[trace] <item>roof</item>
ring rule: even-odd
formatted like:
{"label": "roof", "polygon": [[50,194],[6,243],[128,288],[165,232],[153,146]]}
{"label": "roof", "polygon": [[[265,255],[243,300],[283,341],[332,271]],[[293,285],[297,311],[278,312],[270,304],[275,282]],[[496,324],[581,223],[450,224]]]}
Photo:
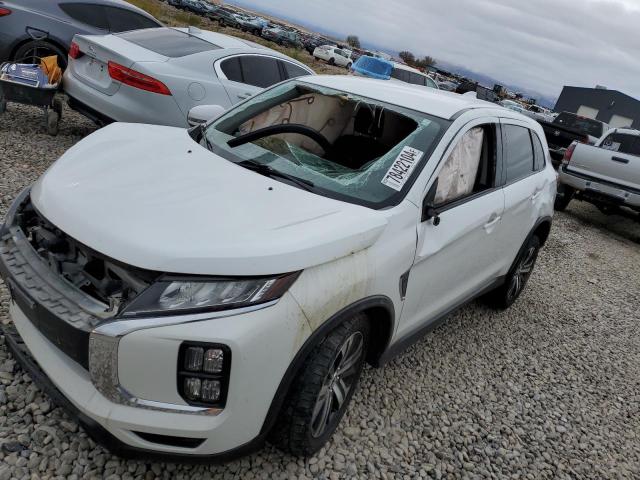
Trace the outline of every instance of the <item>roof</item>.
{"label": "roof", "polygon": [[219,33],[205,30],[184,28],[177,28],[173,27],[177,30],[188,33],[201,39],[225,49],[237,48],[241,49],[250,48],[254,48],[272,52],[276,52],[254,42]]}
{"label": "roof", "polygon": [[450,119],[461,111],[472,108],[495,108],[496,105],[473,97],[400,82],[393,82],[356,76],[332,75],[318,75],[301,78],[301,80],[307,83],[324,87],[337,89],[353,94],[378,100],[446,119]]}
{"label": "roof", "polygon": [[613,97],[623,97],[627,98],[636,102],[640,102],[639,100],[629,95],[614,89],[600,88],[585,87],[571,86],[564,86],[560,96],[562,96],[562,92],[566,90],[579,90],[591,92],[599,95]]}

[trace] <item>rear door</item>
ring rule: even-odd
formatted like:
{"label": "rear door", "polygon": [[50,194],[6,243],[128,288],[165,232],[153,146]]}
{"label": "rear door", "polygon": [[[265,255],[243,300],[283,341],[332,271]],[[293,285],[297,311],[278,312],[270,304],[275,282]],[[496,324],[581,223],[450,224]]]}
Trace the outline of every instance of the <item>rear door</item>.
{"label": "rear door", "polygon": [[499,237],[500,247],[506,260],[512,261],[521,247],[525,239],[542,215],[544,197],[544,193],[549,187],[549,176],[541,173],[544,169],[546,160],[541,142],[536,133],[529,128],[527,123],[511,119],[502,119],[503,164],[504,168],[503,174],[505,206],[502,228],[502,233]]}
{"label": "rear door", "polygon": [[616,131],[607,136],[602,143],[601,148],[579,145],[567,168],[572,171],[600,178],[606,181],[617,183],[637,189],[640,184],[640,136]]}
{"label": "rear door", "polygon": [[235,104],[266,88],[278,83],[284,79],[279,59],[271,56],[246,54],[228,57],[218,61],[215,66],[216,72],[229,97],[231,104]]}

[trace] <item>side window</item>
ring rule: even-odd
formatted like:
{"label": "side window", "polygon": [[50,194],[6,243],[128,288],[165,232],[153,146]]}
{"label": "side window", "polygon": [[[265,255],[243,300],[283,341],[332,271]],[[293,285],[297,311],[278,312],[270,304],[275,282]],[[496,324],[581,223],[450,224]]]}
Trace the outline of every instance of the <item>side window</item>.
{"label": "side window", "polygon": [[243,82],[242,73],[240,65],[240,61],[238,57],[235,57],[228,59],[221,62],[220,67],[224,74],[229,80],[242,83]]}
{"label": "side window", "polygon": [[438,176],[438,183],[434,201],[437,206],[448,204],[494,187],[496,178],[496,128],[492,125],[485,125],[472,128],[463,135],[447,158]]}
{"label": "side window", "polygon": [[629,154],[631,155],[640,156],[640,136],[626,134],[615,132],[607,137],[602,143],[601,148],[624,154]]}
{"label": "side window", "polygon": [[79,3],[63,3],[59,5],[62,11],[77,21],[103,30],[108,30],[108,25],[102,5],[90,5]]}
{"label": "side window", "polygon": [[539,171],[543,169],[545,165],[545,153],[541,142],[537,134],[531,131],[532,140],[533,138],[534,154],[535,154],[534,161],[534,171]]}
{"label": "side window", "polygon": [[277,59],[264,56],[242,56],[240,59],[244,83],[261,88],[266,88],[279,82],[282,80]]}
{"label": "side window", "polygon": [[503,129],[504,157],[506,166],[507,180],[507,184],[519,179],[527,176],[532,173],[534,164],[534,155],[530,133],[528,128],[512,125],[503,125]]}
{"label": "side window", "polygon": [[438,88],[436,83],[435,82],[435,81],[428,77],[426,77],[426,86],[432,88]]}
{"label": "side window", "polygon": [[113,32],[120,32],[148,28],[154,28],[159,27],[159,24],[144,16],[134,12],[125,9],[114,7],[110,7],[104,6],[106,13],[110,31]]}
{"label": "side window", "polygon": [[284,65],[286,79],[294,78],[302,76],[309,75],[309,72],[299,66],[292,63],[285,61],[280,62]]}

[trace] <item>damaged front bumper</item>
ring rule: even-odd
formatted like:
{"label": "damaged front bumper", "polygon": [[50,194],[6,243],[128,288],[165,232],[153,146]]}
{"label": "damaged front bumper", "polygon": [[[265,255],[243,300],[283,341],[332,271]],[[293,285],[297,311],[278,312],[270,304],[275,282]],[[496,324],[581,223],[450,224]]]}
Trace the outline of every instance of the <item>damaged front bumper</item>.
{"label": "damaged front bumper", "polygon": [[[20,363],[57,404],[65,408],[95,440],[119,455],[152,458],[159,452],[164,460],[169,456],[210,461],[244,454],[260,445],[264,439],[263,426],[278,386],[293,356],[309,333],[308,324],[298,305],[288,293],[271,305],[220,312],[138,319],[104,318],[105,304],[81,291],[53,271],[16,223],[16,210],[29,198],[26,190],[14,203],[0,231],[0,274],[11,292],[10,313],[14,326],[5,327],[5,342]],[[178,352],[183,342],[207,342],[227,345],[233,354],[225,408],[211,408],[188,405],[177,390]]]}

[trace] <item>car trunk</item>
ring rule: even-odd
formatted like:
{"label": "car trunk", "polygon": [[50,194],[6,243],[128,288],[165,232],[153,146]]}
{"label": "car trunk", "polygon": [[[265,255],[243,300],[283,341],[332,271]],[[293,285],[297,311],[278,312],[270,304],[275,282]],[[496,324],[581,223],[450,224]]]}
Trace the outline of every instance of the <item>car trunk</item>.
{"label": "car trunk", "polygon": [[76,35],[74,41],[78,46],[81,54],[75,59],[70,58],[69,68],[76,77],[97,90],[107,95],[114,95],[120,87],[121,83],[113,80],[109,74],[108,67],[108,62],[114,62],[128,68],[137,62],[166,62],[169,58],[127,41],[114,35],[90,36]]}

